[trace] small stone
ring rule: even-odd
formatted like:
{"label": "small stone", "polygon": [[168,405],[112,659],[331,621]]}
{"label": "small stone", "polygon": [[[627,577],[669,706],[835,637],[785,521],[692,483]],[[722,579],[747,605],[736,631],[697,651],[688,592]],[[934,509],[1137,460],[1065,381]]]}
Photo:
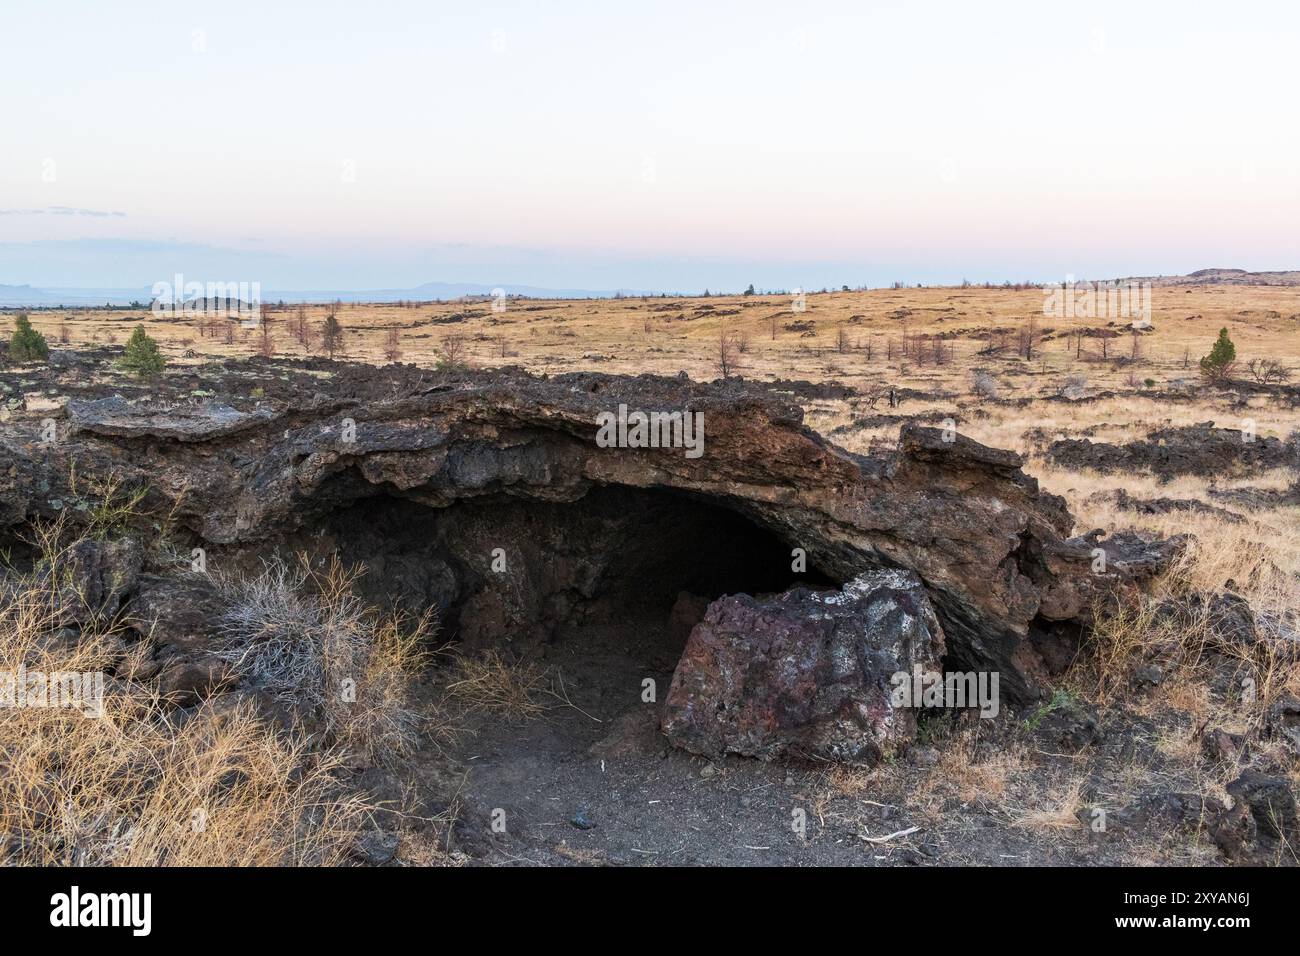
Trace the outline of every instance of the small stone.
{"label": "small stone", "polygon": [[1154,664],[1149,664],[1141,667],[1137,670],[1135,677],[1136,682],[1139,687],[1153,687],[1158,686],[1164,682],[1164,674],[1162,669],[1158,666]]}
{"label": "small stone", "polygon": [[595,824],[588,816],[586,810],[579,810],[570,820],[571,825],[580,830],[589,830],[594,828]]}
{"label": "small stone", "polygon": [[390,831],[374,830],[369,832],[358,841],[355,850],[356,855],[366,864],[376,866],[382,866],[392,860],[396,853],[400,840],[398,834]]}
{"label": "small stone", "polygon": [[923,767],[933,767],[939,762],[940,756],[938,749],[931,746],[918,746],[910,749],[907,756],[908,762],[914,766]]}
{"label": "small stone", "polygon": [[1202,748],[1205,755],[1212,760],[1234,766],[1240,761],[1245,741],[1244,736],[1216,728],[1206,733],[1202,741]]}

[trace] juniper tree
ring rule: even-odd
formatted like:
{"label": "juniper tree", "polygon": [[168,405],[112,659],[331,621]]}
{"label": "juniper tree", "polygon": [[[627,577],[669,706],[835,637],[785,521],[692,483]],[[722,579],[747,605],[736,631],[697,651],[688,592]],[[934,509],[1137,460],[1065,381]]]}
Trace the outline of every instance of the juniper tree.
{"label": "juniper tree", "polygon": [[341,351],[343,334],[342,326],[337,317],[335,309],[331,309],[324,321],[321,333],[321,347],[327,354],[330,360],[334,360],[336,352]]}
{"label": "juniper tree", "polygon": [[119,367],[131,372],[141,378],[159,374],[165,366],[165,359],[159,349],[157,342],[146,333],[142,325],[138,325],[133,332],[126,346],[124,354],[118,363]]}
{"label": "juniper tree", "polygon": [[1221,383],[1229,377],[1236,364],[1236,353],[1235,346],[1231,340],[1227,328],[1222,328],[1208,356],[1202,357],[1200,361],[1200,368],[1203,375],[1212,383]]}
{"label": "juniper tree", "polygon": [[45,361],[48,357],[48,346],[43,335],[32,327],[26,313],[19,313],[16,317],[16,326],[9,343],[9,355],[11,359],[22,362],[31,361]]}

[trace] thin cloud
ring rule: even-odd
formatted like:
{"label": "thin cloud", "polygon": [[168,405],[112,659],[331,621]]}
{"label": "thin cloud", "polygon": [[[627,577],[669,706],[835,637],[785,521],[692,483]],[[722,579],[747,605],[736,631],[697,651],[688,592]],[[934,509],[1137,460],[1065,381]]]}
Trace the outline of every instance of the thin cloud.
{"label": "thin cloud", "polygon": [[25,241],[0,241],[0,248],[12,250],[64,251],[70,254],[82,252],[106,255],[144,255],[174,253],[219,255],[230,257],[277,259],[287,258],[283,253],[240,249],[175,239],[135,239],[106,238],[44,239]]}
{"label": "thin cloud", "polygon": [[63,206],[48,206],[43,208],[22,208],[0,209],[0,215],[46,215],[81,216],[101,218],[116,217],[127,217],[125,212],[114,210],[103,210]]}

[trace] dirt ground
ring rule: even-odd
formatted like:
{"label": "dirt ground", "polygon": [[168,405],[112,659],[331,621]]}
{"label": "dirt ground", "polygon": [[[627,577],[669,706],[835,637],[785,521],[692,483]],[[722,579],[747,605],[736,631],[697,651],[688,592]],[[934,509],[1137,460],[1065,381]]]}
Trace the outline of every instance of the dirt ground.
{"label": "dirt ground", "polygon": [[[991,721],[938,714],[926,729],[930,743],[880,767],[858,770],[822,764],[770,763],[733,756],[715,762],[674,749],[658,731],[659,705],[642,699],[646,677],[666,691],[679,650],[654,621],[576,629],[558,636],[538,663],[543,711],[530,719],[480,712],[454,717],[457,733],[444,751],[425,750],[428,776],[439,780],[456,819],[451,838],[440,826],[408,833],[398,863],[418,860],[422,843],[446,841],[466,854],[461,861],[490,865],[758,865],[763,866],[1216,864],[1220,860],[1211,839],[1194,824],[1130,819],[1151,799],[1207,786],[1202,773],[1168,758],[1169,745],[1192,731],[1168,713],[1151,716],[1123,707],[1098,722],[1095,712],[1073,701]],[[452,677],[435,680],[434,698]],[[1109,825],[1098,829],[1099,812]]]}

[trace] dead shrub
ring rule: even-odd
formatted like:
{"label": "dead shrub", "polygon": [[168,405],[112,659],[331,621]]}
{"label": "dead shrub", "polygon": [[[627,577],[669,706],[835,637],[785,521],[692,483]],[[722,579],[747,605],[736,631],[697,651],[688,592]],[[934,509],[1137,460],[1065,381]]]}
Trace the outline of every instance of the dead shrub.
{"label": "dead shrub", "polygon": [[479,711],[517,719],[533,719],[542,715],[548,707],[540,698],[550,694],[546,670],[533,662],[512,663],[494,650],[480,655],[460,657],[456,663],[456,679],[446,686],[448,697],[469,712]]}
{"label": "dead shrub", "polygon": [[363,570],[345,567],[334,555],[318,570],[304,553],[299,555],[296,567],[272,560],[258,576],[218,579],[228,608],[220,620],[216,656],[230,663],[251,687],[290,705],[307,706],[322,717],[330,741],[375,763],[389,764],[408,755],[420,742],[423,719],[409,704],[412,678],[428,662],[428,644],[438,628],[431,613],[414,621],[398,616],[381,616],[355,596],[354,585]]}
{"label": "dead shrub", "polygon": [[989,373],[981,371],[974,371],[971,376],[971,392],[977,398],[983,400],[996,401],[999,393],[997,382]]}

